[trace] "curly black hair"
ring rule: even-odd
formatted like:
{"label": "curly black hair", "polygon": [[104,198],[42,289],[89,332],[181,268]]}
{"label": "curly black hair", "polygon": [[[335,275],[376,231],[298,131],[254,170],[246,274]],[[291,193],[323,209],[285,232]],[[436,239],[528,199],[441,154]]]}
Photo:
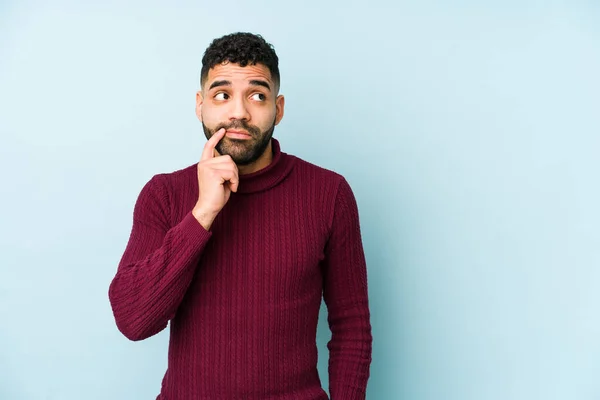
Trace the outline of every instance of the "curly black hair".
{"label": "curly black hair", "polygon": [[236,32],[213,40],[206,50],[202,59],[201,80],[201,85],[203,86],[207,78],[209,70],[218,64],[225,62],[236,63],[243,67],[248,65],[263,64],[270,70],[272,80],[278,88],[280,80],[278,64],[278,58],[272,45],[266,42],[261,35],[244,32]]}

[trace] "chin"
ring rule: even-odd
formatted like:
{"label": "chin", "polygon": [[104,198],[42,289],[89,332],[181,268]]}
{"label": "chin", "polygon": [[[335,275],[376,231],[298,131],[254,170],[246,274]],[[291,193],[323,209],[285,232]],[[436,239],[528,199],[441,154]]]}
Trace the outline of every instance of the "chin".
{"label": "chin", "polygon": [[246,165],[250,164],[255,161],[259,158],[253,152],[245,151],[232,151],[232,149],[224,149],[223,152],[219,151],[220,154],[225,155],[229,155],[232,159],[237,165]]}

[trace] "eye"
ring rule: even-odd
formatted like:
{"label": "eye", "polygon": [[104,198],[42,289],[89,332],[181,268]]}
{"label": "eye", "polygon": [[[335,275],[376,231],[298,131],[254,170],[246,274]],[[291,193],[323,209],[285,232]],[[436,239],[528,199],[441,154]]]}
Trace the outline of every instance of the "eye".
{"label": "eye", "polygon": [[229,99],[229,95],[228,94],[223,92],[218,92],[214,97],[215,100],[219,100],[220,101]]}
{"label": "eye", "polygon": [[262,93],[255,93],[252,95],[252,99],[258,101],[264,101],[266,100],[266,96]]}

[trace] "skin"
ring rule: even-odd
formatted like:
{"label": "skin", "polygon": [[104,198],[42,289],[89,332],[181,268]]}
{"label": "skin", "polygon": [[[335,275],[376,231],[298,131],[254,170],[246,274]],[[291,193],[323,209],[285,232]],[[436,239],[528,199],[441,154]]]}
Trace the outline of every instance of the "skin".
{"label": "skin", "polygon": [[[262,64],[242,66],[231,63],[223,63],[211,68],[201,90],[196,93],[196,115],[205,127],[205,133],[209,138],[204,147],[200,161],[197,166],[199,197],[192,213],[205,229],[209,230],[215,218],[228,201],[232,192],[236,192],[239,185],[239,175],[248,174],[261,170],[272,162],[272,149],[270,137],[264,151],[256,156],[256,160],[249,163],[237,165],[233,159],[242,159],[268,135],[272,133],[271,129],[280,122],[283,117],[285,100],[283,96],[278,94],[278,87],[271,77],[269,69]],[[220,154],[217,148],[222,150],[225,154]]]}

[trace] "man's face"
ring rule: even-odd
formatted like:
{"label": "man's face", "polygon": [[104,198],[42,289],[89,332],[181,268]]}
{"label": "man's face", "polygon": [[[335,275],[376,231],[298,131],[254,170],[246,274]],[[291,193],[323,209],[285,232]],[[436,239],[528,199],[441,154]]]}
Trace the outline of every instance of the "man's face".
{"label": "man's face", "polygon": [[202,124],[207,139],[221,128],[225,128],[228,132],[215,148],[222,155],[229,154],[237,165],[248,165],[253,163],[261,157],[269,145],[274,129],[283,116],[284,100],[283,96],[276,95],[278,89],[272,79],[269,69],[261,64],[240,67],[239,64],[226,63],[217,65],[209,70],[207,78],[201,90],[196,97],[196,113]]}

